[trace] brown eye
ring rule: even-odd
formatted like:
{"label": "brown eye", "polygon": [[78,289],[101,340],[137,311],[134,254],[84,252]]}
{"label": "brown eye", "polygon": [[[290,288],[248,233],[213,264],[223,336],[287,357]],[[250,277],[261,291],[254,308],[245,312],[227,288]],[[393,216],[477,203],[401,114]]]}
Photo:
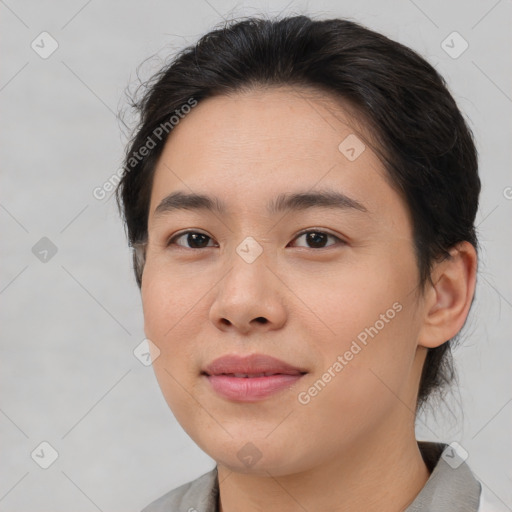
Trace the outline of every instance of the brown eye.
{"label": "brown eye", "polygon": [[[326,245],[327,241],[329,237],[339,242],[344,243],[341,239],[329,233],[323,231],[317,230],[308,230],[298,235],[295,240],[304,237],[307,244],[309,244],[309,248],[320,248],[329,247],[330,245]],[[335,245],[337,244],[330,244]]]}
{"label": "brown eye", "polygon": [[[176,245],[187,248],[194,249],[200,249],[208,246],[208,240],[213,240],[209,236],[203,233],[194,231],[188,231],[174,236],[168,241],[167,246]],[[185,241],[185,244],[189,244],[188,246],[181,243],[176,243],[176,241],[182,239],[183,237]]]}
{"label": "brown eye", "polygon": [[[167,243],[167,247],[174,245],[188,249],[200,249],[210,247],[215,247],[215,245],[208,245],[212,238],[209,236],[203,233],[195,231],[186,231],[173,236]],[[307,245],[306,248],[316,249],[320,249],[336,245],[336,242],[343,244],[345,244],[345,242],[335,235],[319,230],[312,229],[301,233],[293,240],[296,240],[304,236]],[[329,238],[335,240],[335,243],[327,245]],[[180,240],[184,240],[184,242],[177,242]]]}

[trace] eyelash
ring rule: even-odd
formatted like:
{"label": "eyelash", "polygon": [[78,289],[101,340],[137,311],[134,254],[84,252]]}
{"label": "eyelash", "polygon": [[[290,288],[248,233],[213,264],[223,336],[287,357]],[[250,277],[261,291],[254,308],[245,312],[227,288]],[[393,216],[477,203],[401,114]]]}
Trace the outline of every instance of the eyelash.
{"label": "eyelash", "polygon": [[[174,235],[166,242],[166,247],[170,247],[172,245],[178,245],[179,248],[184,249],[195,250],[195,251],[212,247],[196,248],[184,247],[174,243],[175,241],[184,236],[190,234],[197,234],[202,235],[212,240],[212,237],[201,232],[192,230],[188,230]],[[326,235],[335,239],[340,243],[338,244],[334,244],[330,246],[324,247],[316,248],[317,250],[326,249],[335,245],[346,245],[346,242],[338,237],[328,232],[317,229],[310,229],[301,232],[297,234],[294,240],[302,236],[310,233],[321,234]],[[314,247],[309,249],[315,249]]]}

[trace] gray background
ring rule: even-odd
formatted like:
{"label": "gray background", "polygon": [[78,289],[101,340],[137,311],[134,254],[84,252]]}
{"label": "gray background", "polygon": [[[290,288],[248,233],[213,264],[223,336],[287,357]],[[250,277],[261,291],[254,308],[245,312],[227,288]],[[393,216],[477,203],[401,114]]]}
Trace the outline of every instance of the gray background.
{"label": "gray background", "polygon": [[[0,0],[2,64],[0,82],[2,169],[0,220],[2,230],[0,291],[1,307],[0,437],[1,441],[0,512],[29,511],[138,511],[161,494],[210,470],[215,462],[195,446],[177,423],[163,399],[150,365],[146,368],[132,353],[144,337],[140,297],[131,271],[129,251],[113,199],[96,200],[91,192],[119,169],[126,137],[115,115],[123,106],[125,86],[135,83],[137,65],[154,54],[141,70],[141,78],[148,78],[169,54],[192,42],[223,19],[253,14],[312,14],[319,17],[348,17],[407,45],[428,59],[442,74],[477,138],[483,187],[478,223],[482,248],[476,301],[460,348],[455,352],[461,381],[442,411],[418,419],[418,438],[460,443],[469,454],[468,463],[496,502],[512,510],[512,455],[511,316],[512,301],[511,244],[512,185],[511,166],[512,1],[397,1],[237,2],[225,0],[190,0],[186,2],[81,0],[37,2]],[[47,469],[42,469],[30,455],[45,440],[58,452],[58,459]],[[455,30],[470,44],[457,59],[447,54],[440,44]],[[40,40],[46,30],[60,46],[46,59],[31,48],[32,41],[50,50],[50,39]],[[58,252],[39,252],[49,249],[41,237],[50,239]],[[50,456],[43,449],[38,460]]]}

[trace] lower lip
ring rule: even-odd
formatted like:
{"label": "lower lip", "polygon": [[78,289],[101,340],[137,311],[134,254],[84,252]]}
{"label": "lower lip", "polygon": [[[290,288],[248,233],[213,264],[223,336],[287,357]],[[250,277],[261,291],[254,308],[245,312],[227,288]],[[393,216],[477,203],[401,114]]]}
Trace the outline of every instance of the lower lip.
{"label": "lower lip", "polygon": [[276,375],[260,377],[236,377],[225,375],[218,375],[206,376],[214,391],[226,398],[234,401],[247,402],[255,402],[266,398],[284,389],[288,388],[297,382],[304,374],[294,375],[276,374]]}

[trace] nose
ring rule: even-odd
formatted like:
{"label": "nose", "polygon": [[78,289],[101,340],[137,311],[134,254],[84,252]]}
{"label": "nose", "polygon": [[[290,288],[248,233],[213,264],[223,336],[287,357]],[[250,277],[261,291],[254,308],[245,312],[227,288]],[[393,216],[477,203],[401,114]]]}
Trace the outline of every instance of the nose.
{"label": "nose", "polygon": [[286,287],[275,273],[267,265],[265,259],[261,257],[250,263],[237,256],[231,260],[231,268],[215,288],[215,294],[210,310],[210,321],[219,329],[227,332],[231,330],[241,334],[247,334],[254,330],[261,332],[278,329],[282,327],[286,321],[287,312],[285,305],[285,297]]}

